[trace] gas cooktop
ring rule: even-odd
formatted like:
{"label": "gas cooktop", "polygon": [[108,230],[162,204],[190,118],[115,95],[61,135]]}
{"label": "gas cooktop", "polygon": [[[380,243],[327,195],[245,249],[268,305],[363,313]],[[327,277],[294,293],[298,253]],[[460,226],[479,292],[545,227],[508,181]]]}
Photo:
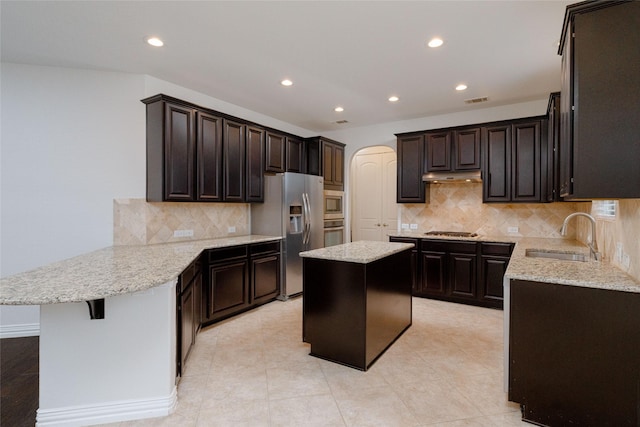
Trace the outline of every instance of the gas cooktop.
{"label": "gas cooktop", "polygon": [[443,236],[452,237],[476,237],[477,233],[472,232],[454,231],[430,231],[425,233],[425,235]]}

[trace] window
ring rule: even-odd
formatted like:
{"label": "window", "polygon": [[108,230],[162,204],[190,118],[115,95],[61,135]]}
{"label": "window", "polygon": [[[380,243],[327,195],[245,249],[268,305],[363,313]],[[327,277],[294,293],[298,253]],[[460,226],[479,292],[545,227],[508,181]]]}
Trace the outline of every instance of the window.
{"label": "window", "polygon": [[592,212],[596,218],[607,219],[616,219],[617,206],[618,202],[615,200],[594,200],[592,203]]}

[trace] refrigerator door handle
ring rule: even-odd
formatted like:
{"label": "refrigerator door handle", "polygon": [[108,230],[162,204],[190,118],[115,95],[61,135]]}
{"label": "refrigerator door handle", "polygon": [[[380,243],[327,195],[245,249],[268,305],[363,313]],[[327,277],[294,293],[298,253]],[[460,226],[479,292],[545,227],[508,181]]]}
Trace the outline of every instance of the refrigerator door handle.
{"label": "refrigerator door handle", "polygon": [[303,215],[304,213],[303,219],[304,227],[303,244],[308,246],[310,239],[310,228],[311,224],[310,217],[310,205],[308,196],[307,192],[302,194],[303,206]]}

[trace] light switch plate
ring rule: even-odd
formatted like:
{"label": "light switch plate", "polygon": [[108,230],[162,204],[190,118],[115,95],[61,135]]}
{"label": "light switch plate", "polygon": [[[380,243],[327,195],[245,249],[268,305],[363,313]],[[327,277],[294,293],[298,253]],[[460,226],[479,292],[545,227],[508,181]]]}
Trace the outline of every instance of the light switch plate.
{"label": "light switch plate", "polygon": [[234,226],[229,226],[228,229],[228,233],[235,233],[236,231],[236,227]]}
{"label": "light switch plate", "polygon": [[402,223],[401,225],[401,229],[406,230],[410,229],[409,228],[409,224],[407,223]]}
{"label": "light switch plate", "polygon": [[509,232],[507,233],[518,233],[519,231],[519,227],[515,226],[511,226],[513,227],[508,227],[507,231]]}
{"label": "light switch plate", "polygon": [[630,265],[630,256],[627,254],[623,254],[622,259],[622,265],[625,269],[629,269]]}
{"label": "light switch plate", "polygon": [[416,230],[418,229],[418,225],[416,224],[410,224],[410,229],[412,230]]}

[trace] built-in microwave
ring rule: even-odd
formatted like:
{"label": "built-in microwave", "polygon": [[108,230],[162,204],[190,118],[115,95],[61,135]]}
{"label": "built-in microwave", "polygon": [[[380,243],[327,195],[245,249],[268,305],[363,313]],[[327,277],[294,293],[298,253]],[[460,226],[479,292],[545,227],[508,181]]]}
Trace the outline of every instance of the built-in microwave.
{"label": "built-in microwave", "polygon": [[324,190],[324,205],[323,209],[324,213],[324,219],[344,219],[344,191]]}

